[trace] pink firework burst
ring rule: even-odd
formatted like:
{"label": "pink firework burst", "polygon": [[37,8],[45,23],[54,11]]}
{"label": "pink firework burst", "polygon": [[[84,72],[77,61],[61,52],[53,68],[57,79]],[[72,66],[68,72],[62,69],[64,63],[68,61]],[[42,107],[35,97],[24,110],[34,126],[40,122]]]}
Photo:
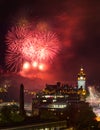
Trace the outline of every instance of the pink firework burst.
{"label": "pink firework burst", "polygon": [[23,46],[27,44],[24,44],[27,42],[28,43],[31,38],[30,37],[30,31],[28,27],[23,27],[25,26],[20,27],[19,25],[19,27],[15,26],[17,27],[12,27],[10,31],[9,30],[6,36],[6,41],[8,49],[7,52],[8,54],[9,52],[18,53],[19,52],[22,56],[23,52],[22,54]]}
{"label": "pink firework burst", "polygon": [[34,30],[28,42],[25,42],[25,44],[23,44],[22,51],[23,55],[27,56],[25,57],[30,57],[32,61],[33,60],[41,62],[45,62],[52,61],[54,57],[55,57],[58,52],[60,48],[59,46],[59,42],[57,38],[56,34],[49,31],[48,32],[44,31],[41,32],[35,31]]}
{"label": "pink firework burst", "polygon": [[22,46],[27,39],[28,37],[29,39],[29,29],[26,27],[21,26],[23,27],[19,27],[15,26],[17,27],[12,27],[10,31],[8,31],[6,38],[6,42],[9,50],[13,51],[14,52],[21,51]]}
{"label": "pink firework burst", "polygon": [[40,62],[45,62],[45,63],[49,61],[50,62],[52,61],[55,56],[56,56],[60,49],[59,44],[59,42],[55,33],[53,33],[50,31],[44,31],[32,30],[26,27],[22,27],[24,26],[20,27],[15,27],[11,28],[11,29],[8,33],[6,37],[7,47],[8,47],[7,51],[7,55],[6,60],[8,68],[10,68],[11,66],[12,70],[17,67],[19,71],[19,66],[21,66],[23,59],[24,61],[35,62],[33,61]]}
{"label": "pink firework burst", "polygon": [[14,53],[14,52],[9,51],[7,55],[6,56],[6,63],[7,69],[13,72],[17,72],[21,70],[22,66],[23,66],[24,60],[20,53],[18,52]]}

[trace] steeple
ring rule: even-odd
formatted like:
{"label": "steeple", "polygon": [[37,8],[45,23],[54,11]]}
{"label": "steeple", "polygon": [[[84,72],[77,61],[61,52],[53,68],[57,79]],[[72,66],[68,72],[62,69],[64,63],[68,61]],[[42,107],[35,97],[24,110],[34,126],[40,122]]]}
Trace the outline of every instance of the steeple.
{"label": "steeple", "polygon": [[84,70],[82,66],[80,69],[80,72],[78,74],[78,90],[80,88],[85,89],[86,76],[86,73],[85,75]]}

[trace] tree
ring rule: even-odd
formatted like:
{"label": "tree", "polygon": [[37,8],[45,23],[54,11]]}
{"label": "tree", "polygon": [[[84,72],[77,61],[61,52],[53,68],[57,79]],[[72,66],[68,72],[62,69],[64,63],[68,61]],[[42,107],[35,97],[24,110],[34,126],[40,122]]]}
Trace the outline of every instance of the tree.
{"label": "tree", "polygon": [[92,126],[94,125],[92,124],[96,125],[96,121],[93,119],[95,119],[95,115],[92,110],[92,109],[87,103],[83,102],[84,103],[80,103],[71,105],[69,109],[68,108],[68,113],[67,117],[69,117],[69,121],[70,125],[75,127],[77,130],[81,130],[85,129],[85,130],[91,127]]}
{"label": "tree", "polygon": [[10,105],[12,106],[4,106],[1,108],[0,115],[1,115],[0,119],[0,123],[5,123],[16,122],[20,122],[24,120],[24,116],[23,118],[20,114],[19,116],[18,110],[18,106],[14,105]]}
{"label": "tree", "polygon": [[9,106],[3,106],[1,110],[1,122],[6,123],[10,121],[11,119],[10,120],[11,114],[11,107]]}

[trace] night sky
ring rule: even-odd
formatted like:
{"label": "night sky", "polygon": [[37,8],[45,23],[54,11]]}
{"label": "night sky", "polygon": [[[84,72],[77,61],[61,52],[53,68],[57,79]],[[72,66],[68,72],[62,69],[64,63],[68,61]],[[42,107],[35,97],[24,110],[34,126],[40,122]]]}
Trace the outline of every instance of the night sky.
{"label": "night sky", "polygon": [[5,66],[5,60],[4,60],[6,48],[5,43],[5,36],[10,27],[16,24],[19,20],[20,19],[26,19],[35,25],[38,23],[44,23],[48,25],[51,29],[51,30],[57,34],[60,44],[61,49],[59,53],[55,58],[50,67],[46,72],[38,72],[39,78],[41,78],[47,82],[51,82],[52,83],[56,81],[67,81],[71,83],[72,83],[77,80],[77,73],[82,65],[87,76],[87,80],[88,84],[97,83],[100,85],[100,31],[100,1],[98,0],[0,0],[0,54],[1,58],[0,63],[2,68],[5,69],[4,64]]}

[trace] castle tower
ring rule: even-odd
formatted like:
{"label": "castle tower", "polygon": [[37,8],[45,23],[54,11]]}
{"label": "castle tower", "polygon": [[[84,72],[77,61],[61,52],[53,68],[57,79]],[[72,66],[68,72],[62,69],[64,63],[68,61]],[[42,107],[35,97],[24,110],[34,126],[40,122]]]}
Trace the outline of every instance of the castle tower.
{"label": "castle tower", "polygon": [[86,88],[85,89],[86,85],[86,74],[84,72],[83,68],[81,66],[80,71],[78,74],[78,89],[82,88],[83,89],[85,90]]}

